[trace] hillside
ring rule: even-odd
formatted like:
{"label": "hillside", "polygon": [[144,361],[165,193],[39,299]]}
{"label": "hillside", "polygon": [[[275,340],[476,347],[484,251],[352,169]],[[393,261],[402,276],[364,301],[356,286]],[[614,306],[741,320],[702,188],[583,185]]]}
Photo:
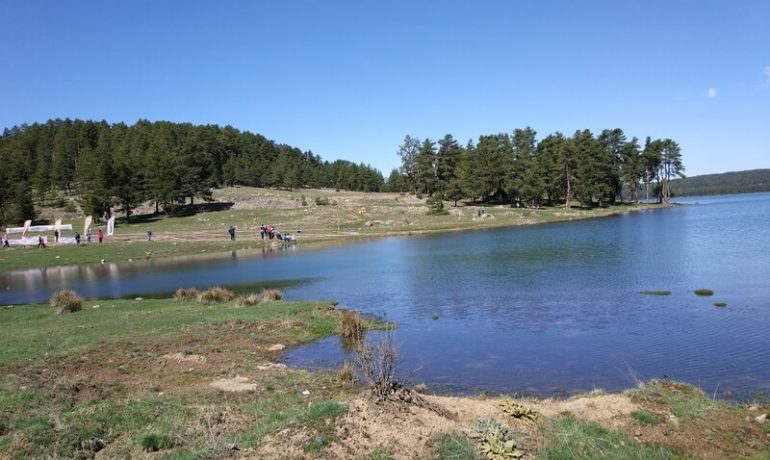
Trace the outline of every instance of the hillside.
{"label": "hillside", "polygon": [[671,184],[671,188],[676,196],[714,195],[740,193],[748,193],[770,191],[770,169],[757,169],[752,170],[703,175],[674,180]]}

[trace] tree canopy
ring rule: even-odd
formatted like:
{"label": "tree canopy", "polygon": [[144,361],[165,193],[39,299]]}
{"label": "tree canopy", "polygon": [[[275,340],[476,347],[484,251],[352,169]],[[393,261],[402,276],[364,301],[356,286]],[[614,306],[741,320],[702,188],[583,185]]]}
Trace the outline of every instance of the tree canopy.
{"label": "tree canopy", "polygon": [[35,204],[43,205],[62,194],[76,196],[85,211],[101,217],[116,209],[129,219],[137,205],[149,200],[155,202],[157,211],[161,206],[191,202],[197,197],[207,197],[212,187],[227,185],[241,185],[290,189],[306,187],[325,187],[358,191],[381,191],[386,183],[382,174],[371,166],[342,160],[324,161],[318,156],[291,146],[277,143],[261,135],[225,126],[138,120],[132,127],[122,123],[112,124],[102,121],[57,119],[42,123],[17,126],[3,131],[0,144],[0,222],[17,223],[35,216]]}

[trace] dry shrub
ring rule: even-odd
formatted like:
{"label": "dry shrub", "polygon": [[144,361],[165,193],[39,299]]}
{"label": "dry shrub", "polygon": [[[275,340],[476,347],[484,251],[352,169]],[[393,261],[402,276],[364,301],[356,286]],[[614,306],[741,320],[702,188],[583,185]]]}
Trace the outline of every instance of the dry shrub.
{"label": "dry shrub", "polygon": [[359,312],[342,309],[340,312],[341,318],[340,335],[344,341],[359,342],[363,337],[365,330],[363,321]]}
{"label": "dry shrub", "polygon": [[350,362],[346,361],[343,366],[337,373],[336,376],[339,381],[344,382],[353,382],[355,375],[355,370],[353,366]]}
{"label": "dry shrub", "polygon": [[193,287],[194,288],[181,288],[177,289],[173,297],[173,301],[184,301],[195,300],[199,297],[199,293],[197,289]]}
{"label": "dry shrub", "polygon": [[75,292],[71,290],[60,290],[51,296],[50,301],[50,305],[57,308],[57,313],[60,314],[71,312],[76,312],[82,310],[84,299]]}
{"label": "dry shrub", "polygon": [[356,350],[355,357],[356,364],[362,374],[368,382],[371,395],[379,402],[383,402],[400,387],[395,378],[398,355],[398,350],[394,340],[392,332],[388,331],[381,335],[379,339],[371,345],[362,340]]}
{"label": "dry shrub", "polygon": [[226,302],[232,299],[234,296],[233,292],[219,286],[215,286],[208,289],[200,294],[200,301],[205,304],[217,303]]}
{"label": "dry shrub", "polygon": [[282,298],[282,292],[277,289],[263,289],[261,295],[263,301],[280,301]]}
{"label": "dry shrub", "polygon": [[236,300],[236,305],[242,307],[253,306],[259,303],[260,299],[258,295],[254,293],[247,295],[243,295],[239,296]]}

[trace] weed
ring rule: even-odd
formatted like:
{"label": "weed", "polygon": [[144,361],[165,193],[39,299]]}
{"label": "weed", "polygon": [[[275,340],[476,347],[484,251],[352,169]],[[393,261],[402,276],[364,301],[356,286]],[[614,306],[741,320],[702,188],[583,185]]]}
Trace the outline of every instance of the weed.
{"label": "weed", "polygon": [[177,289],[173,296],[173,300],[178,302],[179,301],[184,301],[195,300],[199,297],[199,293],[197,289],[193,287],[194,288],[181,288]]}
{"label": "weed", "polygon": [[262,300],[263,302],[278,301],[282,300],[282,292],[277,289],[263,289],[261,293]]}
{"label": "weed", "polygon": [[57,313],[60,314],[71,312],[76,312],[82,310],[84,299],[75,292],[70,290],[60,290],[51,296],[50,301],[50,305],[57,308]]}
{"label": "weed", "polygon": [[503,412],[515,418],[528,418],[533,421],[539,415],[536,411],[528,407],[519,404],[512,400],[513,399],[508,398],[501,401],[498,405]]}
{"label": "weed", "polygon": [[568,415],[561,415],[549,420],[545,428],[545,442],[543,448],[538,452],[536,459],[565,459],[570,458],[659,460],[680,458],[677,452],[671,447],[663,445],[640,443],[620,432],[609,430],[595,423],[578,420]]}
{"label": "weed", "polygon": [[671,295],[672,292],[668,290],[647,290],[643,291],[640,291],[641,294],[659,296],[666,296]]}
{"label": "weed", "polygon": [[303,448],[304,452],[309,453],[319,453],[322,449],[328,445],[330,441],[325,435],[320,435],[314,439],[306,444]]}
{"label": "weed", "polygon": [[700,288],[702,289],[695,289],[693,292],[698,296],[712,296],[714,293],[714,291],[710,289],[706,289]]}
{"label": "weed", "polygon": [[208,289],[200,294],[200,301],[205,304],[219,303],[226,302],[232,299],[234,295],[233,292],[219,286],[215,286]]}
{"label": "weed", "polygon": [[367,458],[366,456],[366,460],[394,460],[394,458],[388,455],[379,448],[376,448]]}
{"label": "weed", "polygon": [[352,382],[355,377],[355,370],[351,363],[346,360],[343,366],[336,374],[337,379],[342,382]]}
{"label": "weed", "polygon": [[434,454],[433,458],[436,460],[450,459],[455,460],[482,460],[482,458],[476,451],[472,443],[461,432],[448,432],[438,433],[431,437],[428,442],[428,446],[433,450]]}
{"label": "weed", "polygon": [[359,312],[343,309],[339,311],[341,316],[340,332],[340,336],[345,340],[352,342],[358,342],[362,340],[365,332],[365,327]]}
{"label": "weed", "polygon": [[150,434],[143,437],[141,443],[143,449],[148,452],[157,452],[157,451],[174,447],[174,442],[170,437],[165,435]]}
{"label": "weed", "polygon": [[306,422],[315,422],[339,417],[343,415],[347,412],[347,406],[333,400],[328,400],[326,401],[319,402],[310,406],[300,419]]}
{"label": "weed", "polygon": [[649,382],[641,384],[638,388],[628,392],[632,397],[644,400],[649,400],[661,403],[667,406],[679,419],[683,421],[701,416],[716,408],[720,403],[712,400],[704,393],[699,389],[689,384],[665,380],[653,380]]}
{"label": "weed", "polygon": [[365,376],[369,384],[370,391],[377,401],[383,401],[399,387],[395,379],[398,351],[394,341],[392,333],[388,331],[381,335],[380,339],[372,345],[362,342],[357,348],[355,354],[356,365],[360,370],[361,374]]}
{"label": "weed", "polygon": [[646,410],[642,410],[640,411],[635,411],[631,412],[631,416],[638,422],[643,425],[653,426],[658,425],[660,421],[657,416]]}
{"label": "weed", "polygon": [[260,298],[256,293],[252,293],[248,295],[243,295],[239,296],[236,300],[236,305],[242,307],[253,306],[259,303]]}

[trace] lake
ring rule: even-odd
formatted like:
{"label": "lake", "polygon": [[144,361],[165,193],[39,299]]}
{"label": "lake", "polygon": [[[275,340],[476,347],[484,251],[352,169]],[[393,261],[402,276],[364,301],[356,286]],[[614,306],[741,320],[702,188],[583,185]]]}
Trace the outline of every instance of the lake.
{"label": "lake", "polygon": [[[129,296],[172,291],[178,287],[261,282],[282,284],[287,299],[335,299],[345,306],[376,314],[399,324],[395,337],[400,349],[399,375],[409,382],[426,382],[438,389],[458,393],[483,391],[543,395],[567,395],[599,388],[611,391],[629,388],[638,380],[665,377],[690,382],[712,395],[745,399],[770,391],[770,224],[770,193],[679,200],[697,205],[631,213],[604,219],[420,237],[399,237],[316,250],[289,249],[285,251],[233,255],[226,258],[191,258],[0,273],[0,304],[42,302],[63,285],[90,297]],[[288,352],[286,363],[311,368],[340,367],[346,356],[335,336]],[[692,291],[699,288],[713,289],[713,297],[698,297]],[[669,296],[644,295],[644,290],[670,290]],[[727,307],[715,307],[714,302],[726,302]]]}

